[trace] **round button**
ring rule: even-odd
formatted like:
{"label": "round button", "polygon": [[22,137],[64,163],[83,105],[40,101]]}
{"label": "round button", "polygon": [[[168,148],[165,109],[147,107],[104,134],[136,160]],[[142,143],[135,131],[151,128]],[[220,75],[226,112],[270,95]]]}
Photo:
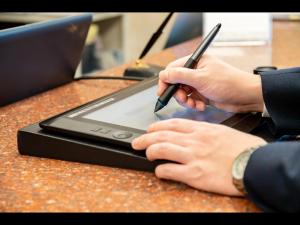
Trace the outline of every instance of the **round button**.
{"label": "round button", "polygon": [[116,132],[115,132],[111,135],[115,138],[120,139],[126,139],[132,137],[133,135],[132,133],[123,131],[118,131]]}

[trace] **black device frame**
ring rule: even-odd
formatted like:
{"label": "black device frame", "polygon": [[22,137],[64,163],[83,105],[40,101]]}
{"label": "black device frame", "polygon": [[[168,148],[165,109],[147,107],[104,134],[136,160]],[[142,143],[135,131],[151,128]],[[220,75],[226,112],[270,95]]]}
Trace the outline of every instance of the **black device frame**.
{"label": "black device frame", "polygon": [[[128,127],[82,118],[83,116],[126,98],[127,97],[144,90],[158,83],[158,75],[121,90],[94,100],[83,105],[52,117],[40,122],[39,126],[44,129],[51,132],[57,132],[62,134],[89,140],[95,140],[109,144],[123,146],[131,148],[131,141],[136,137],[145,133],[146,131]],[[235,114],[221,123],[230,127],[246,132],[250,132],[259,124],[261,116],[256,113],[245,113],[243,114]],[[121,134],[120,138],[116,138],[115,134]],[[125,138],[128,133],[130,137]]]}

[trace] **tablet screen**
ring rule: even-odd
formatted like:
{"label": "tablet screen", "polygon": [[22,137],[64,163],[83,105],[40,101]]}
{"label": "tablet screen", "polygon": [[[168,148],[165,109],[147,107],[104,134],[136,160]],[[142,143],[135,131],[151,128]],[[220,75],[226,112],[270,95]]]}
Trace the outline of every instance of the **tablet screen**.
{"label": "tablet screen", "polygon": [[204,112],[202,112],[192,109],[188,109],[178,104],[174,98],[169,101],[168,105],[156,113],[154,113],[154,109],[157,99],[156,91],[158,86],[156,85],[142,91],[93,112],[83,116],[83,118],[128,127],[142,130],[146,130],[151,123],[172,118],[182,118],[200,121],[203,121],[215,123],[221,123],[233,115],[233,113],[224,112],[213,107],[208,106]]}

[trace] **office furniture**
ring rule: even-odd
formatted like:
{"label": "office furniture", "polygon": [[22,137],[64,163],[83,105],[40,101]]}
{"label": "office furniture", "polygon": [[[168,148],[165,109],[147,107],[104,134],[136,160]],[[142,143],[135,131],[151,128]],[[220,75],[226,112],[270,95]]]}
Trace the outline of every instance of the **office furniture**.
{"label": "office furniture", "polygon": [[[94,50],[98,58],[102,59],[103,65],[101,69],[107,69],[127,61],[136,59],[140,55],[148,40],[158,27],[168,13],[109,13],[93,13],[93,25],[98,27],[97,35],[94,41],[96,45]],[[35,22],[54,19],[61,17],[77,14],[79,13],[0,13],[0,29],[3,29]],[[164,47],[168,34],[177,15],[175,14],[169,22],[160,38],[152,48],[149,53],[155,53],[159,51]]]}
{"label": "office furniture", "polygon": [[178,44],[189,40],[197,37],[198,36],[202,35],[203,31],[203,13],[192,13],[188,12],[190,13],[177,13],[177,16],[168,36],[166,41],[165,48],[171,47]]}
{"label": "office furniture", "polygon": [[[18,155],[16,136],[17,130],[29,124],[34,123],[102,96],[133,84],[136,81],[86,80],[80,80],[1,108],[0,110],[0,211],[79,211],[83,212],[96,211],[160,211],[233,212],[255,212],[260,210],[255,205],[245,198],[228,197],[199,191],[180,183],[159,180],[151,173],[92,165]],[[242,69],[250,71],[255,67],[268,62],[278,68],[300,66],[300,22],[274,22],[273,31],[273,41],[271,46],[241,47],[212,47],[209,52]],[[199,38],[173,47],[152,55],[147,56],[145,60],[150,63],[164,66],[176,58],[191,53],[199,42]],[[98,74],[120,76],[128,64],[99,73]]]}

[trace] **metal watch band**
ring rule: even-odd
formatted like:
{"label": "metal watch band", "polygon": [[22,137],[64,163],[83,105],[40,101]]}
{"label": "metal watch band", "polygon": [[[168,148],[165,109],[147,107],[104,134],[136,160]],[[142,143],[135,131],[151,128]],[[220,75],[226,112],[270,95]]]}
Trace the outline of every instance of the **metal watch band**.
{"label": "metal watch band", "polygon": [[[233,183],[238,190],[242,193],[246,195],[247,195],[247,193],[245,189],[244,180],[244,175],[246,167],[251,156],[253,152],[257,150],[259,148],[263,146],[261,145],[257,146],[251,147],[250,148],[240,153],[235,159],[232,166],[232,179]],[[238,172],[236,172],[240,169],[242,169]]]}

